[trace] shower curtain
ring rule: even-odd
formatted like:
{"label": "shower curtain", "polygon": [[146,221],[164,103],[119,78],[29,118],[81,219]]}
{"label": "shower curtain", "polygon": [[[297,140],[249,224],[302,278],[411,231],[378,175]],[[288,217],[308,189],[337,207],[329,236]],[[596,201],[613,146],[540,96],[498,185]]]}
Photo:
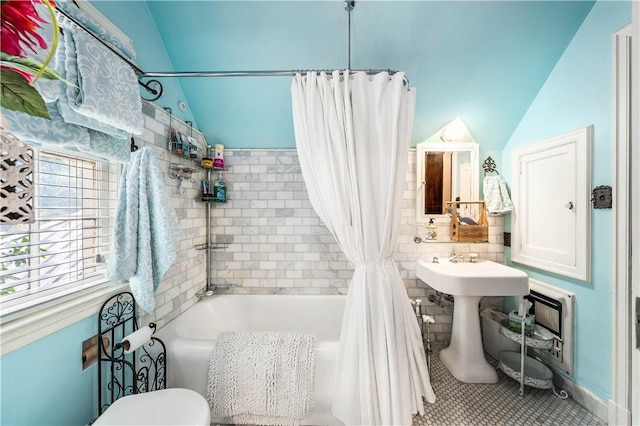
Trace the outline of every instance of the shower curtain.
{"label": "shower curtain", "polygon": [[303,175],[313,207],[332,234],[355,269],[350,285],[344,317],[332,409],[333,414],[348,425],[411,425],[413,412],[423,413],[423,395],[429,403],[436,400],[431,387],[419,328],[398,269],[392,258],[399,232],[403,192],[415,100],[415,90],[403,86],[404,73],[373,75],[335,71],[332,75],[311,73],[295,76],[292,83],[293,114],[296,144]]}

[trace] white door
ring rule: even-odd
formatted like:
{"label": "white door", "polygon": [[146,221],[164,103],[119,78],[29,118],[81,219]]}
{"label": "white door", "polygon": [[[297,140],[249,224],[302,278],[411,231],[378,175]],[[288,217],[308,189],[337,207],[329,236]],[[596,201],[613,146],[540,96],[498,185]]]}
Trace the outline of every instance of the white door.
{"label": "white door", "polygon": [[[638,91],[632,96],[631,87],[640,82],[640,76],[636,75],[635,81],[631,84],[632,34],[631,25],[618,31],[614,36],[615,68],[615,158],[615,181],[614,190],[615,218],[614,261],[612,303],[612,389],[609,410],[609,424],[640,425],[640,351],[637,347],[639,340],[635,317],[638,308],[635,301],[640,294],[640,259],[637,247],[640,247],[640,230],[635,226],[640,208],[640,167],[639,150],[640,113]],[[636,13],[640,25],[640,7],[636,7]],[[637,64],[639,58],[634,58]]]}
{"label": "white door", "polygon": [[513,185],[514,213],[512,217],[512,261],[539,268],[585,281],[590,281],[590,217],[591,207],[589,198],[591,137],[593,129],[589,126],[549,139],[519,148],[513,151],[512,163],[514,167]]}
{"label": "white door", "polygon": [[[631,185],[631,206],[633,215],[637,219],[640,215],[640,89],[640,50],[637,43],[640,39],[640,2],[634,1],[632,6],[633,22],[633,36],[634,42],[632,52],[633,81],[631,85],[634,89],[632,96],[632,134],[631,155],[633,159],[631,167],[631,175],[629,181]],[[640,305],[640,257],[640,231],[636,220],[632,228],[631,244],[632,248],[631,268],[632,286],[632,305],[634,309],[635,318],[633,330],[635,334],[632,347],[632,384],[631,388],[632,404],[632,423],[640,426],[640,329],[640,317]],[[628,94],[632,92],[627,85]]]}

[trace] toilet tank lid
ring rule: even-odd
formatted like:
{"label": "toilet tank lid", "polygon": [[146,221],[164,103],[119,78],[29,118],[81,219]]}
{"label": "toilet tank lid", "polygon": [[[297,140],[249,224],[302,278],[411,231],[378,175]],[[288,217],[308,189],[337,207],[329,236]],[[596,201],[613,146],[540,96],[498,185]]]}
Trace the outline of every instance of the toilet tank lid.
{"label": "toilet tank lid", "polygon": [[156,391],[126,396],[115,401],[93,424],[98,426],[115,425],[186,425],[209,425],[210,419],[210,410],[206,399],[198,393],[190,389],[172,388]]}

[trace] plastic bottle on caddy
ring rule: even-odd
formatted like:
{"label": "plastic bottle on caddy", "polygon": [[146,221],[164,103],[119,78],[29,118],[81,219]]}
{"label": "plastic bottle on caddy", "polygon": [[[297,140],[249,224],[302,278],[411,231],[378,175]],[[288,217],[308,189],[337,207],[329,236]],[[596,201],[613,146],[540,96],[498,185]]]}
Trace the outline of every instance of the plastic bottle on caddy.
{"label": "plastic bottle on caddy", "polygon": [[218,178],[214,182],[213,197],[216,202],[226,202],[226,185],[224,180],[220,171]]}

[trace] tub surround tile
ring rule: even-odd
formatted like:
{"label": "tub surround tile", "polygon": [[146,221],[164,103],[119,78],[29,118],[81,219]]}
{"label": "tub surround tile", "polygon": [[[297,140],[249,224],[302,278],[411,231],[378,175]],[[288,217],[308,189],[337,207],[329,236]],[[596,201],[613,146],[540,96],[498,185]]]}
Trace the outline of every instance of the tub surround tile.
{"label": "tub surround tile", "polygon": [[[211,276],[214,284],[234,286],[224,292],[243,294],[347,294],[353,269],[332,236],[314,211],[309,200],[296,151],[289,149],[258,150],[244,149],[226,149],[224,153],[227,170],[223,174],[229,196],[228,202],[212,204],[212,235],[214,243],[227,245],[226,249],[213,251],[211,255],[212,267]],[[183,180],[184,195],[178,193],[178,180],[168,178],[169,163],[189,164],[188,160],[176,156],[167,151],[170,118],[168,112],[144,101],[145,131],[135,139],[138,146],[149,146],[156,152],[170,197],[171,204],[176,210],[183,233],[176,262],[167,272],[155,296],[157,309],[154,314],[141,316],[141,324],[156,322],[160,327],[197,302],[195,294],[204,287],[206,274],[204,251],[195,250],[195,246],[206,241],[206,207],[199,200],[201,179],[205,177],[204,172],[197,172],[194,183]],[[482,259],[503,260],[502,238],[504,225],[504,217],[489,217],[490,244],[443,243],[433,244],[415,244],[412,237],[424,227],[415,222],[415,150],[410,150],[402,212],[401,232],[395,257],[410,297],[422,298],[426,313],[438,315],[442,323],[433,325],[432,330],[437,341],[446,342],[450,339],[451,306],[440,307],[426,300],[433,290],[415,277],[415,263],[417,259],[437,253],[446,254],[454,247],[461,252],[477,251]],[[202,145],[206,144],[203,134],[172,116],[171,125],[184,134],[192,134]],[[502,308],[502,300],[482,299],[482,307]],[[440,235],[448,235],[448,226],[442,225],[438,230]]]}
{"label": "tub surround tile", "polygon": [[[145,120],[145,128],[142,134],[135,137],[136,143],[139,147],[147,146],[153,149],[156,154],[160,169],[164,174],[164,180],[171,204],[176,211],[183,234],[176,261],[165,275],[155,295],[156,312],[152,315],[146,315],[141,311],[140,324],[145,325],[154,321],[160,328],[196,302],[195,293],[204,286],[206,272],[204,252],[195,250],[195,246],[205,242],[206,212],[202,204],[196,201],[199,196],[199,179],[194,184],[186,180],[181,184],[185,191],[184,195],[179,194],[177,190],[179,181],[168,177],[169,163],[189,164],[188,160],[173,155],[167,151],[169,136],[169,114],[152,104],[143,101],[143,112]],[[189,135],[190,127],[173,116],[172,125],[181,132]],[[193,135],[202,147],[206,144],[204,137],[199,131],[193,129]]]}
{"label": "tub surround tile", "polygon": [[[353,270],[333,237],[315,213],[308,198],[296,151],[284,149],[272,150],[226,149],[224,153],[227,170],[224,175],[229,197],[228,203],[213,206],[212,217],[213,238],[215,242],[228,244],[228,249],[214,252],[212,259],[214,284],[235,286],[229,291],[240,294],[309,294],[346,294]],[[438,253],[447,254],[455,247],[458,252],[478,252],[482,258],[501,262],[503,256],[502,238],[504,226],[504,217],[489,217],[490,244],[451,243],[416,244],[412,241],[416,233],[424,228],[415,219],[415,150],[411,150],[405,185],[402,214],[401,232],[395,257],[410,297],[422,298],[427,313],[437,313],[447,319],[433,330],[439,341],[449,341],[452,308],[444,309],[426,300],[433,290],[415,277],[415,260]],[[482,299],[481,306],[502,309],[502,298],[487,300]],[[449,229],[447,224],[439,226],[439,235],[448,235]]]}

